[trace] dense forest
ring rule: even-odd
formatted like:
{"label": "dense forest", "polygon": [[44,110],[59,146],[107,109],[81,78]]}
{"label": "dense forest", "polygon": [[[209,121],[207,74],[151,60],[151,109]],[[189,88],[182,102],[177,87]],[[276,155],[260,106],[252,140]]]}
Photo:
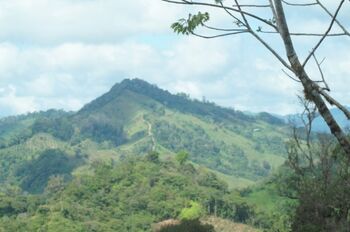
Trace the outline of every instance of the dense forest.
{"label": "dense forest", "polygon": [[[143,158],[135,157],[129,157],[119,163],[107,162],[96,162],[92,164],[92,170],[88,173],[75,176],[72,180],[66,178],[66,168],[61,170],[48,169],[53,173],[45,173],[45,169],[33,166],[30,168],[41,174],[35,181],[42,181],[41,176],[50,176],[40,194],[26,194],[25,188],[36,173],[31,173],[23,182],[22,188],[9,185],[1,188],[1,228],[6,231],[151,231],[152,225],[170,218],[193,221],[204,218],[202,224],[205,225],[205,217],[213,216],[222,218],[236,222],[247,223],[263,228],[278,227],[283,228],[288,226],[288,214],[282,216],[286,218],[277,225],[271,225],[277,217],[274,207],[290,207],[294,205],[294,201],[282,196],[278,190],[268,184],[264,187],[245,189],[241,191],[235,190],[229,190],[227,183],[219,179],[214,173],[202,168],[197,169],[190,163],[182,158],[174,160],[161,161],[159,153],[153,152]],[[270,202],[271,206],[269,212],[262,210],[263,205],[259,205],[260,198],[269,193],[274,195],[277,202]],[[42,157],[50,154],[57,157],[60,151],[54,150],[45,151]],[[36,183],[32,183],[33,193],[39,191]],[[35,164],[39,165],[43,158],[39,157]]]}

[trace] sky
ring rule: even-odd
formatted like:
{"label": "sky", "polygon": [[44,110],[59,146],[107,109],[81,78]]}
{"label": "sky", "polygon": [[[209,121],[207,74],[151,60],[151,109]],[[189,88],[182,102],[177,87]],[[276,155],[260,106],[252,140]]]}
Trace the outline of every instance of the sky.
{"label": "sky", "polygon": [[[0,0],[0,116],[5,116],[50,109],[78,110],[85,104],[106,92],[115,84],[126,78],[141,78],[173,93],[184,92],[197,99],[205,98],[220,105],[244,111],[258,112],[265,111],[278,114],[297,113],[300,109],[296,96],[301,93],[300,85],[289,78],[282,72],[283,67],[265,48],[249,35],[241,35],[208,40],[194,37],[177,35],[171,31],[170,25],[179,19],[199,11],[211,13],[210,25],[228,28],[232,27],[232,19],[223,11],[195,7],[181,6],[165,3],[159,0],[30,0]],[[345,104],[350,105],[350,39],[345,37],[327,39],[317,52],[319,59],[326,58],[322,65],[325,76],[335,98]],[[324,32],[329,24],[330,18],[318,7],[286,7],[286,13],[292,31],[301,32]],[[293,38],[298,52],[303,60],[319,38],[299,38]],[[262,36],[284,57],[283,48],[279,36],[270,34]],[[350,23],[350,2],[347,1],[338,18],[343,22]],[[311,77],[317,80],[321,76],[311,61],[307,69]],[[326,0],[324,2],[333,13],[338,1]],[[258,9],[252,12],[270,18],[270,11]],[[199,33],[210,34],[210,32],[200,29]],[[257,28],[259,24],[252,22],[253,26]],[[338,31],[336,26],[333,31]],[[344,25],[350,29],[350,25]]]}

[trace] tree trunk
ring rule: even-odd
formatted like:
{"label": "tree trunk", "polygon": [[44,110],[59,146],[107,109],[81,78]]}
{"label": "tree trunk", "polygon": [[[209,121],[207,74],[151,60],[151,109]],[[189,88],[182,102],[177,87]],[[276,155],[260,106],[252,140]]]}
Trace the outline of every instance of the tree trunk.
{"label": "tree trunk", "polygon": [[314,102],[320,114],[327,124],[331,132],[336,138],[346,154],[347,154],[350,159],[350,143],[347,137],[331,113],[322,97],[318,91],[317,84],[309,78],[296,53],[291,38],[285,16],[281,0],[274,0],[274,7],[276,11],[276,20],[279,32],[282,38],[288,58],[294,73],[299,79],[303,85],[305,96],[308,100]]}
{"label": "tree trunk", "polygon": [[214,205],[214,214],[216,218],[217,216],[217,201],[215,198]]}

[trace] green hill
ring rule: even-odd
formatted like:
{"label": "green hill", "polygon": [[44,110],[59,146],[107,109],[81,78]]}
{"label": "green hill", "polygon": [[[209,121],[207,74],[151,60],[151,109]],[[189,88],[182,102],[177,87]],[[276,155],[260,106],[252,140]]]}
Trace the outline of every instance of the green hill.
{"label": "green hill", "polygon": [[[243,189],[263,180],[276,170],[285,160],[284,142],[288,137],[288,128],[281,120],[267,113],[248,115],[233,109],[223,108],[213,103],[198,101],[180,93],[175,95],[139,79],[124,81],[116,85],[108,92],[85,106],[77,112],[68,112],[53,110],[0,119],[0,231],[150,231],[152,224],[166,220],[179,218],[182,210],[188,206],[189,202],[196,202],[203,207],[202,216],[219,216],[206,221],[203,217],[201,222],[208,222],[216,228],[224,228],[229,231],[230,227],[255,230],[232,222],[248,223],[267,228],[281,215],[273,213],[279,205],[289,201],[271,184]],[[188,152],[188,159],[181,162],[174,159],[179,152]],[[285,228],[286,217],[275,228]],[[269,193],[274,198],[268,199]]]}
{"label": "green hill", "polygon": [[220,107],[212,103],[189,99],[185,94],[174,95],[138,79],[126,80],[116,85],[107,93],[83,107],[72,119],[79,125],[81,134],[99,142],[107,140],[115,144],[123,155],[146,153],[153,148],[171,155],[182,150],[190,152],[191,161],[230,176],[241,177],[245,179],[254,181],[268,175],[271,169],[280,165],[284,159],[284,141],[287,136],[285,126],[282,121],[266,113],[259,114],[254,117],[246,115],[241,112],[230,109]]}
{"label": "green hill", "polygon": [[[73,172],[85,171],[93,160],[101,160],[112,159],[116,161],[130,155],[136,154],[142,156],[155,149],[163,154],[165,159],[182,150],[190,153],[190,159],[193,164],[203,166],[214,171],[227,179],[232,180],[230,184],[233,188],[240,187],[266,177],[272,170],[282,164],[285,158],[284,142],[288,135],[285,124],[280,120],[266,113],[249,116],[241,112],[218,106],[213,103],[189,99],[185,94],[174,95],[142,80],[126,80],[114,86],[110,91],[83,107],[80,111],[67,113],[54,110],[4,119],[0,120],[0,183],[15,182],[22,184],[23,178],[18,174],[23,167],[37,158],[47,149],[58,148],[67,153],[70,159],[81,159],[78,169],[74,168]],[[43,189],[44,183],[39,189]]]}

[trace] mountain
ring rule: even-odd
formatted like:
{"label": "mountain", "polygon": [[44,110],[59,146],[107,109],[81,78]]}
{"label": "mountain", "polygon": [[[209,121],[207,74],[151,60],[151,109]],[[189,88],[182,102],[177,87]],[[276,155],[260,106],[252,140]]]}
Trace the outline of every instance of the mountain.
{"label": "mountain", "polygon": [[[350,120],[348,120],[342,111],[337,108],[331,108],[330,110],[332,114],[335,119],[339,124],[341,128],[346,129],[346,128],[350,128]],[[314,119],[312,129],[314,132],[329,133],[330,133],[330,130],[323,118],[319,115]],[[292,114],[294,115],[281,116],[280,118],[284,120],[287,124],[290,121],[294,122],[298,126],[303,126],[303,125],[300,114]],[[350,107],[347,107],[348,110],[350,110]]]}
{"label": "mountain", "polygon": [[[332,114],[341,127],[345,129],[350,127],[350,120],[348,120],[344,114],[340,110],[336,108],[332,108],[331,111]],[[321,132],[325,132],[330,133],[330,130],[324,120],[321,116],[319,116],[314,120],[313,125],[314,131]],[[350,110],[350,107],[347,107],[348,110]]]}
{"label": "mountain", "polygon": [[[288,136],[287,128],[283,121],[267,113],[261,113],[250,117],[239,111],[218,106],[213,103],[194,100],[183,94],[174,95],[140,79],[126,80],[112,87],[110,91],[86,105],[77,112],[48,111],[16,117],[7,118],[0,120],[0,169],[0,178],[1,182],[16,181],[23,184],[26,191],[35,192],[42,190],[49,178],[41,178],[42,183],[33,185],[26,183],[19,170],[34,160],[39,159],[46,150],[59,149],[64,151],[64,159],[71,160],[80,164],[80,168],[71,170],[82,170],[96,160],[103,160],[112,159],[116,161],[133,154],[144,155],[153,150],[159,151],[165,158],[172,157],[178,152],[184,150],[189,152],[191,161],[196,165],[200,165],[212,170],[230,182],[233,187],[245,186],[267,176],[272,170],[282,164],[286,156],[284,149],[284,143]],[[49,175],[60,174],[62,169]],[[66,173],[69,179],[70,173]]]}
{"label": "mountain", "polygon": [[[279,197],[274,186],[250,192],[241,189],[263,180],[276,170],[286,160],[285,142],[289,137],[287,125],[280,119],[268,113],[263,113],[248,115],[242,112],[218,106],[214,103],[191,99],[185,94],[172,94],[140,79],[122,81],[112,87],[110,91],[86,105],[78,112],[68,112],[53,110],[0,119],[0,231],[150,231],[152,223],[162,222],[167,219],[180,217],[183,210],[191,215],[197,208],[191,208],[191,204],[203,207],[201,216],[214,215],[221,217],[208,221],[216,228],[223,228],[230,232],[230,227],[247,229],[239,224],[232,224],[232,220],[244,223],[250,222],[265,228],[270,225],[264,222],[280,216],[274,213],[274,204],[286,201],[283,197]],[[270,193],[275,197],[273,202],[265,200]],[[266,202],[270,210],[264,212]],[[191,226],[201,226],[199,221]]]}

